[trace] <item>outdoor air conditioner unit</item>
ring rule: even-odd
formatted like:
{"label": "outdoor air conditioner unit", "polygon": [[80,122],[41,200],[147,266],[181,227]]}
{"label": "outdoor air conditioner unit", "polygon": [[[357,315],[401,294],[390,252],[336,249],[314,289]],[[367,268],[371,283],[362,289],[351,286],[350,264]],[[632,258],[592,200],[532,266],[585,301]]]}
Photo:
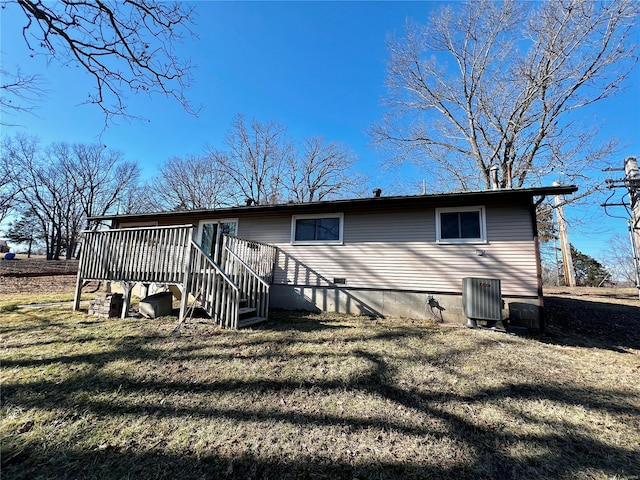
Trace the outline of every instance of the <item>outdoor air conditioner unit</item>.
{"label": "outdoor air conditioner unit", "polygon": [[502,321],[502,310],[501,281],[498,279],[465,277],[463,280],[462,298],[464,315],[470,319],[466,326],[477,327],[475,320],[486,320],[490,322]]}

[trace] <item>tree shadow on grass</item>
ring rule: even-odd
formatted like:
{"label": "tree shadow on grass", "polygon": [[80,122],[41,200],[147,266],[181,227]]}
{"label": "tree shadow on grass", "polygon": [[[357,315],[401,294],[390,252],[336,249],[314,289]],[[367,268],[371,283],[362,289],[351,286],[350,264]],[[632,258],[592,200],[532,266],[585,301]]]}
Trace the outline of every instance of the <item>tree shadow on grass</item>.
{"label": "tree shadow on grass", "polygon": [[[415,394],[371,378],[387,374],[384,367],[365,383],[368,389],[393,400],[400,406],[430,414],[444,421],[449,426],[446,433],[390,422],[384,422],[366,419],[270,412],[255,413],[237,409],[202,409],[194,411],[172,407],[145,408],[140,410],[85,403],[77,407],[93,410],[100,415],[145,415],[228,418],[238,425],[253,423],[257,421],[290,423],[304,426],[315,425],[330,427],[341,424],[349,432],[377,430],[431,438],[446,437],[453,441],[451,448],[468,443],[475,451],[475,461],[444,466],[430,463],[427,456],[416,462],[407,461],[337,460],[329,455],[324,457],[317,454],[301,458],[278,457],[248,454],[241,444],[250,438],[238,438],[238,455],[217,455],[214,449],[209,453],[196,452],[187,446],[180,455],[163,450],[163,442],[152,442],[148,445],[132,445],[126,448],[99,445],[89,450],[51,446],[44,451],[31,444],[19,449],[5,449],[2,456],[5,478],[47,478],[51,472],[58,478],[198,478],[269,479],[328,478],[335,479],[372,478],[407,479],[440,478],[547,478],[587,471],[632,478],[640,465],[631,451],[598,441],[581,432],[526,435],[515,432],[497,431],[474,424],[465,416],[429,406],[442,398]],[[475,396],[462,399],[473,409],[482,408],[482,402],[493,401],[514,394],[511,389],[499,389],[491,392],[482,392],[481,403]],[[507,454],[508,445],[526,442],[533,451],[549,446],[544,458],[511,456]],[[546,390],[534,387],[535,393],[543,399]],[[553,390],[550,395],[567,401],[559,391]],[[198,432],[193,432],[192,444],[198,443]]]}
{"label": "tree shadow on grass", "polygon": [[[156,450],[141,452],[107,449],[91,451],[70,450],[57,452],[59,456],[29,456],[29,464],[18,470],[12,469],[10,465],[4,467],[13,480],[48,478],[47,471],[65,472],[65,479],[93,479],[98,478],[102,480],[130,478],[137,479],[190,479],[207,480],[230,479],[256,479],[289,480],[312,479],[392,479],[421,480],[429,478],[462,478],[469,473],[463,466],[445,469],[436,466],[381,462],[374,464],[365,464],[337,462],[329,458],[299,459],[282,458],[269,460],[256,455],[241,454],[233,458],[217,455],[213,452],[196,458],[190,452],[166,454]],[[13,459],[20,460],[20,453]],[[22,455],[29,455],[25,450]]]}
{"label": "tree shadow on grass", "polygon": [[[50,439],[42,445],[38,437],[2,446],[3,477],[16,479],[53,478],[94,478],[321,479],[532,478],[571,477],[591,471],[594,475],[632,477],[640,470],[640,462],[630,449],[591,437],[588,431],[576,428],[569,421],[530,417],[518,404],[522,400],[549,402],[569,409],[577,405],[585,409],[638,418],[633,400],[616,391],[594,392],[589,389],[565,388],[561,385],[523,382],[483,388],[468,395],[445,389],[416,390],[401,382],[402,372],[396,362],[398,357],[377,352],[379,336],[392,335],[394,342],[410,332],[402,328],[373,332],[357,347],[338,352],[301,352],[286,359],[306,364],[334,356],[360,366],[356,374],[334,379],[277,377],[267,374],[257,378],[195,380],[186,373],[170,379],[126,376],[99,370],[101,366],[114,361],[151,362],[169,360],[183,363],[190,359],[189,343],[154,350],[153,340],[161,341],[161,336],[129,336],[106,352],[14,360],[10,368],[63,363],[69,367],[86,362],[96,369],[63,379],[41,379],[3,384],[4,401],[19,408],[90,413],[93,418],[125,418],[132,424],[151,417],[190,422],[196,419],[225,422],[235,426],[235,438],[229,450],[237,449],[237,454],[223,454],[215,449],[193,449],[200,439],[196,428],[180,453],[160,436],[158,441],[134,437],[126,447],[109,445],[109,433],[104,434],[105,443],[81,449],[69,442],[63,445]],[[350,433],[386,438],[387,434],[423,439],[437,439],[437,445],[462,446],[472,451],[471,460],[436,463],[426,451],[416,457],[397,461],[319,452],[307,453],[260,454],[247,448],[247,442],[260,436],[252,428],[258,422],[268,425],[290,425],[302,432],[313,426],[333,433],[338,425]],[[351,398],[361,395],[383,400],[390,410],[404,410],[415,420],[405,421],[401,415],[369,417],[351,409],[350,413],[305,411],[282,407],[258,408],[248,402],[236,404],[217,401],[224,395],[249,399],[267,395],[289,401],[301,394],[317,398],[341,395]],[[536,426],[524,432],[498,428],[475,421],[473,412],[492,404],[501,405],[506,412]],[[220,341],[218,358],[210,358],[212,370],[239,345],[250,347],[251,338],[232,333],[240,343]],[[281,354],[265,351],[255,358],[234,359],[246,368],[264,356]],[[469,352],[452,346],[446,352],[450,358],[469,357]],[[415,361],[435,365],[429,352],[416,353]],[[523,445],[532,452],[528,455],[509,454],[512,445]],[[198,393],[205,402],[195,403],[176,401]],[[421,423],[417,418],[428,418],[434,421]],[[170,398],[166,403],[152,399]]]}
{"label": "tree shadow on grass", "polygon": [[628,349],[640,350],[640,306],[635,306],[586,300],[556,296],[545,296],[545,308],[547,315],[548,328],[545,336],[540,337],[542,342],[571,346],[591,348],[600,348],[622,353],[628,353]]}
{"label": "tree shadow on grass", "polygon": [[[402,387],[395,380],[399,371],[378,354],[362,350],[351,352],[354,360],[366,360],[368,366],[348,382],[275,380],[218,382],[212,383],[129,381],[96,372],[59,382],[37,382],[25,387],[33,393],[21,392],[21,407],[49,410],[62,409],[91,412],[101,418],[112,416],[174,418],[230,419],[235,425],[249,425],[256,422],[325,427],[345,426],[349,432],[388,432],[417,437],[425,436],[453,441],[453,446],[465,444],[475,451],[475,462],[465,462],[447,467],[429,463],[426,457],[415,463],[409,462],[337,461],[316,454],[303,459],[275,458],[243,453],[233,457],[198,453],[186,448],[182,455],[164,452],[161,444],[133,445],[127,449],[103,446],[88,450],[50,446],[44,450],[28,443],[22,449],[11,447],[3,451],[3,470],[7,478],[42,478],[54,471],[57,478],[244,478],[264,479],[277,478],[440,478],[528,478],[588,471],[604,472],[608,475],[632,476],[640,465],[629,450],[594,439],[585,432],[572,431],[570,424],[553,426],[553,422],[544,420],[546,433],[526,433],[492,429],[473,421],[472,416],[449,409],[446,404],[464,404],[472,411],[494,402],[513,403],[520,399],[537,399],[634,416],[629,400],[616,393],[597,396],[588,390],[566,389],[556,385],[516,384],[484,389],[473,395],[437,392],[416,392]],[[373,395],[391,401],[393,405],[437,419],[447,426],[439,432],[428,427],[400,421],[365,417],[270,410],[254,410],[224,406],[195,406],[118,403],[117,398],[156,391],[175,398],[195,392],[211,395],[233,392],[248,395],[277,393],[286,397],[301,389],[313,389],[321,394],[338,391]],[[549,446],[544,458],[510,456],[506,452],[514,443],[526,443],[533,449]],[[9,397],[18,392],[19,385],[9,385]],[[193,431],[192,443],[198,442],[198,431]],[[76,395],[93,391],[102,395]]]}

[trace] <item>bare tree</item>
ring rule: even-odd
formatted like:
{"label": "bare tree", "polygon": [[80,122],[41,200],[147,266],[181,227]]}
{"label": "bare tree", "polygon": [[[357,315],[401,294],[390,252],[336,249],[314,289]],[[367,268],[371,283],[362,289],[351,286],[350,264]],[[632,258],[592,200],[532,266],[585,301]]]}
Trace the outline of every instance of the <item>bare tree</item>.
{"label": "bare tree", "polygon": [[[168,3],[145,0],[111,0],[92,2],[69,0],[50,2],[42,0],[9,0],[2,2],[2,8],[17,4],[26,17],[22,31],[25,42],[33,52],[43,52],[60,63],[77,65],[90,74],[95,81],[95,90],[89,94],[87,102],[99,106],[105,114],[105,125],[113,115],[128,116],[125,95],[126,89],[132,93],[159,93],[175,99],[189,112],[195,112],[182,92],[190,84],[190,65],[188,61],[178,59],[173,46],[190,32],[194,8],[186,3]],[[17,76],[27,81],[21,85],[14,85],[14,94],[23,96],[33,92],[34,77]]]}
{"label": "bare tree", "polygon": [[6,119],[11,113],[20,112],[32,112],[36,107],[37,103],[48,92],[43,88],[44,78],[40,75],[26,75],[19,68],[13,73],[5,69],[0,69],[0,113],[2,117],[0,124],[6,126],[13,125]]}
{"label": "bare tree", "polygon": [[6,158],[2,157],[0,160],[0,224],[6,219],[14,206],[17,190],[12,179],[13,176],[12,167]]}
{"label": "bare tree", "polygon": [[115,213],[120,214],[147,213],[151,213],[166,210],[166,206],[163,193],[160,190],[157,179],[153,178],[138,184],[134,187],[125,189],[119,196],[117,201]]}
{"label": "bare tree", "polygon": [[640,4],[633,0],[616,0],[605,2],[574,0],[547,1],[540,3],[484,0],[444,7],[435,11],[427,25],[409,25],[403,38],[390,38],[387,83],[390,93],[386,100],[389,110],[384,119],[371,129],[375,141],[388,148],[397,161],[409,160],[423,167],[446,188],[472,189],[490,186],[490,167],[499,166],[502,186],[507,185],[511,171],[514,186],[540,183],[551,175],[568,183],[588,183],[587,169],[609,155],[616,144],[594,142],[596,128],[580,118],[578,111],[611,96],[619,90],[637,62],[636,48],[632,43],[632,30]]}
{"label": "bare tree", "polygon": [[208,152],[219,165],[223,172],[227,175],[232,186],[230,190],[233,198],[237,203],[249,202],[257,205],[278,203],[283,198],[282,185],[283,171],[293,153],[293,146],[287,136],[285,127],[274,122],[261,123],[254,119],[247,126],[243,114],[238,114],[231,127],[225,141],[228,151],[222,151],[209,148]]}
{"label": "bare tree", "polygon": [[101,145],[70,145],[66,143],[56,143],[43,150],[36,138],[17,134],[14,138],[6,138],[2,144],[4,161],[12,165],[14,174],[10,179],[10,185],[17,192],[16,201],[21,211],[36,219],[39,225],[39,232],[34,232],[34,238],[44,238],[48,259],[58,259],[64,250],[68,258],[74,254],[82,229],[90,227],[87,217],[102,215],[116,210],[119,198],[136,188],[139,168],[134,164],[123,161],[120,153],[107,150]]}
{"label": "bare tree", "polygon": [[363,184],[363,180],[359,174],[353,170],[357,160],[356,155],[344,146],[332,142],[326,143],[322,137],[312,137],[305,140],[302,145],[302,151],[296,155],[289,156],[285,177],[285,185],[289,195],[289,200],[299,203],[333,198],[353,192]]}
{"label": "bare tree", "polygon": [[53,165],[42,160],[40,146],[36,138],[18,134],[14,139],[5,139],[3,146],[3,154],[14,167],[18,174],[12,177],[12,182],[18,192],[18,199],[23,210],[32,212],[39,222],[42,237],[45,241],[47,259],[58,259],[61,253],[63,241],[63,229],[62,214],[65,209],[63,204],[65,195],[69,193],[67,180],[61,174],[62,170]]}
{"label": "bare tree", "polygon": [[615,279],[634,285],[636,281],[636,275],[634,266],[632,249],[629,238],[619,234],[610,238],[607,243],[608,247],[604,262],[608,269],[613,274]]}
{"label": "bare tree", "polygon": [[70,147],[65,144],[60,144],[56,147],[62,152],[59,157],[61,168],[70,173],[71,182],[77,203],[81,206],[83,215],[86,222],[84,227],[88,229],[97,226],[86,220],[90,217],[104,215],[110,212],[115,213],[119,200],[126,190],[137,187],[140,171],[139,165],[124,160],[121,152],[108,149],[102,144],[76,144]]}
{"label": "bare tree", "polygon": [[229,204],[229,180],[218,164],[214,155],[202,156],[191,155],[184,157],[173,157],[167,160],[160,168],[160,175],[156,182],[155,187],[165,208],[174,210],[197,209],[208,209],[220,207]]}

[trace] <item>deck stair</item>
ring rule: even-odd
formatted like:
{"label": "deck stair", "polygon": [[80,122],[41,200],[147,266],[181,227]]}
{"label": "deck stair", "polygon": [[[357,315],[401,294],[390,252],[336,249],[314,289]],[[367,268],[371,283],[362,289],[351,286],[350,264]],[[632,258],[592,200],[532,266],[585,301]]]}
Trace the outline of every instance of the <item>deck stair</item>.
{"label": "deck stair", "polygon": [[238,323],[238,328],[246,327],[258,324],[266,321],[268,318],[257,316],[257,308],[247,306],[247,299],[241,299],[240,302],[239,314]]}
{"label": "deck stair", "polygon": [[190,300],[200,304],[215,323],[225,328],[235,329],[253,325],[266,321],[268,317],[269,292],[277,250],[274,246],[223,234],[220,239],[220,260],[217,264],[193,239],[193,225],[163,227],[147,227],[84,232],[83,248],[79,266],[74,309],[78,310],[82,286],[91,280],[118,282],[123,286],[125,297],[122,316],[126,315],[130,302],[131,289],[136,282],[146,285],[153,283],[166,284],[175,297],[181,302],[180,320],[184,320]]}

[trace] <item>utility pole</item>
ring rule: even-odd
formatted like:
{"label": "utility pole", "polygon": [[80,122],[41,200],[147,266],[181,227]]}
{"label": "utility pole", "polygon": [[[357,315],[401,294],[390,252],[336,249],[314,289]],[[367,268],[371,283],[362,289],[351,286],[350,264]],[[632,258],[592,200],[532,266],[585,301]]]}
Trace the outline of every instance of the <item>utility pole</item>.
{"label": "utility pole", "polygon": [[640,254],[638,250],[640,245],[640,172],[636,157],[627,157],[624,162],[625,182],[629,195],[629,199],[631,210],[631,219],[628,224],[630,239],[633,255],[633,260],[636,279],[636,285],[640,297]]}
{"label": "utility pole", "polygon": [[564,272],[564,282],[565,286],[574,287],[576,286],[575,272],[567,230],[563,207],[564,203],[564,198],[557,194],[554,198],[554,202],[556,206],[556,214],[561,253]]}
{"label": "utility pole", "polygon": [[628,157],[624,159],[624,168],[608,168],[604,171],[624,171],[625,175],[624,178],[612,179],[606,179],[607,187],[611,189],[618,188],[625,188],[629,196],[629,205],[625,202],[617,203],[609,203],[601,204],[605,208],[615,206],[623,206],[629,214],[630,218],[627,222],[632,253],[632,259],[638,292],[640,297],[640,255],[639,251],[640,245],[640,171],[636,157]]}
{"label": "utility pole", "polygon": [[640,171],[636,157],[627,157],[624,162],[625,174],[625,181],[629,194],[629,198],[631,209],[631,221],[635,239],[635,244],[640,245]]}

